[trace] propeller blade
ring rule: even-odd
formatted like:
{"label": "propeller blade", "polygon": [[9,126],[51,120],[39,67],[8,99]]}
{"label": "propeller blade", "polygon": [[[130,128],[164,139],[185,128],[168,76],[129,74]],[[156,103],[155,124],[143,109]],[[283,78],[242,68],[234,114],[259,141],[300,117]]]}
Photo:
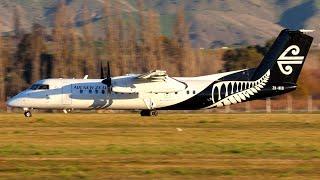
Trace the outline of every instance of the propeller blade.
{"label": "propeller blade", "polygon": [[100,69],[100,78],[103,79],[105,78],[103,64],[101,60]]}
{"label": "propeller blade", "polygon": [[107,78],[111,78],[111,75],[110,64],[108,60],[107,65],[108,70],[107,68],[108,71],[107,72]]}
{"label": "propeller blade", "polygon": [[108,87],[111,87],[112,84],[111,79],[111,73],[110,64],[108,60],[107,65],[107,69],[108,67],[107,72],[107,81],[106,82]]}

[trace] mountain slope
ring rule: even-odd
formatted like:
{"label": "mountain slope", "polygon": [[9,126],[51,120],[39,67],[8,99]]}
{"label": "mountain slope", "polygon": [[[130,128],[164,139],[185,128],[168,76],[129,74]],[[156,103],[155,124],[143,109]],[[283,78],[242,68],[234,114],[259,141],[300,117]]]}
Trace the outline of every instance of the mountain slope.
{"label": "mountain slope", "polygon": [[[294,29],[307,28],[315,29],[319,28],[320,20],[319,15],[320,0],[271,0],[267,1],[263,0],[243,0],[239,1],[229,0],[187,0],[183,1],[186,11],[186,16],[190,29],[190,36],[195,47],[215,47],[234,44],[262,44],[267,40],[277,35],[282,28],[290,28]],[[42,24],[48,27],[52,26],[53,20],[53,16],[56,11],[56,7],[59,0],[0,0],[0,18],[1,32],[13,31],[13,16],[16,6],[21,16],[21,23],[24,29],[29,30],[33,22]],[[170,35],[176,12],[182,1],[174,0],[155,0],[151,1],[145,0],[146,6],[159,12],[161,16],[161,22],[163,33]],[[104,0],[89,0],[89,7],[91,11],[92,22],[94,22],[95,31],[97,36],[103,32],[100,21],[104,18],[102,9]],[[80,22],[83,0],[68,0],[66,1],[73,18]],[[137,11],[133,0],[118,0],[113,2],[118,4],[112,8],[119,7],[122,12],[131,13]],[[316,37],[315,42],[319,44],[320,40]],[[314,36],[319,37],[319,32]],[[77,25],[82,25],[78,21]]]}

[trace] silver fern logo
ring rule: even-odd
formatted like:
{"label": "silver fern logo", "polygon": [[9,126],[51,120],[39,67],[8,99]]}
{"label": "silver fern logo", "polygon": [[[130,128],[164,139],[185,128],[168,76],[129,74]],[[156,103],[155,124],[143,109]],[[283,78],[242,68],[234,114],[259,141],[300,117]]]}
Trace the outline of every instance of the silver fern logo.
{"label": "silver fern logo", "polygon": [[212,91],[212,99],[213,103],[214,104],[207,108],[209,108],[226,106],[227,105],[234,104],[249,100],[250,98],[262,90],[266,85],[270,78],[270,70],[268,70],[261,78],[255,81],[225,81],[217,83],[213,86]]}
{"label": "silver fern logo", "polygon": [[[298,55],[300,52],[300,48],[296,45],[292,45],[286,49],[280,56],[277,61],[278,66],[281,72],[286,75],[290,75],[293,71],[293,69],[291,65],[298,64],[302,64],[303,62],[304,56],[298,56]],[[287,56],[290,51],[293,56]]]}

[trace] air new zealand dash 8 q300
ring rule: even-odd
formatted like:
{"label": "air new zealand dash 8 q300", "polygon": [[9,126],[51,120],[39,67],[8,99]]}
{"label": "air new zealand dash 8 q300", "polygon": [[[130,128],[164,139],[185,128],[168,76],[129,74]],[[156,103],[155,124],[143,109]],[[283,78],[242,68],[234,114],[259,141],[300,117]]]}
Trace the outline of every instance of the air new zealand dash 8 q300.
{"label": "air new zealand dash 8 q300", "polygon": [[157,116],[157,110],[191,110],[215,108],[243,102],[253,100],[284,94],[297,89],[297,80],[313,40],[313,38],[307,35],[308,30],[292,31],[285,28],[280,34],[258,67],[253,69],[247,69],[229,72],[198,77],[169,77],[165,71],[156,70],[149,73],[120,76],[111,78],[109,65],[106,79],[101,68],[101,79],[48,79],[40,80],[34,84],[28,89],[11,98],[7,103],[7,106],[24,108],[26,118],[31,116],[30,109],[60,109],[66,112],[75,109],[105,109],[128,110],[141,110],[141,116]]}

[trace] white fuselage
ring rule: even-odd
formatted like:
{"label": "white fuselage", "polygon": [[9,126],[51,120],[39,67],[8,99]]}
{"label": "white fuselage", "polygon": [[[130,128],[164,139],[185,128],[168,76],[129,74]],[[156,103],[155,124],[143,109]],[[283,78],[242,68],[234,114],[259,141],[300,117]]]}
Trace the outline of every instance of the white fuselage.
{"label": "white fuselage", "polygon": [[110,91],[106,85],[102,83],[102,79],[46,79],[38,81],[33,85],[48,85],[47,89],[39,89],[35,88],[25,90],[9,100],[7,104],[12,107],[43,109],[106,109],[129,110],[158,109],[179,103],[191,98],[202,91],[217,79],[233,72],[224,73],[199,77],[189,78],[171,78],[185,84],[185,88],[176,88],[174,83],[165,84],[162,82],[156,82],[138,83],[132,84],[132,80],[137,76],[135,75],[119,76],[112,79],[114,90]]}

